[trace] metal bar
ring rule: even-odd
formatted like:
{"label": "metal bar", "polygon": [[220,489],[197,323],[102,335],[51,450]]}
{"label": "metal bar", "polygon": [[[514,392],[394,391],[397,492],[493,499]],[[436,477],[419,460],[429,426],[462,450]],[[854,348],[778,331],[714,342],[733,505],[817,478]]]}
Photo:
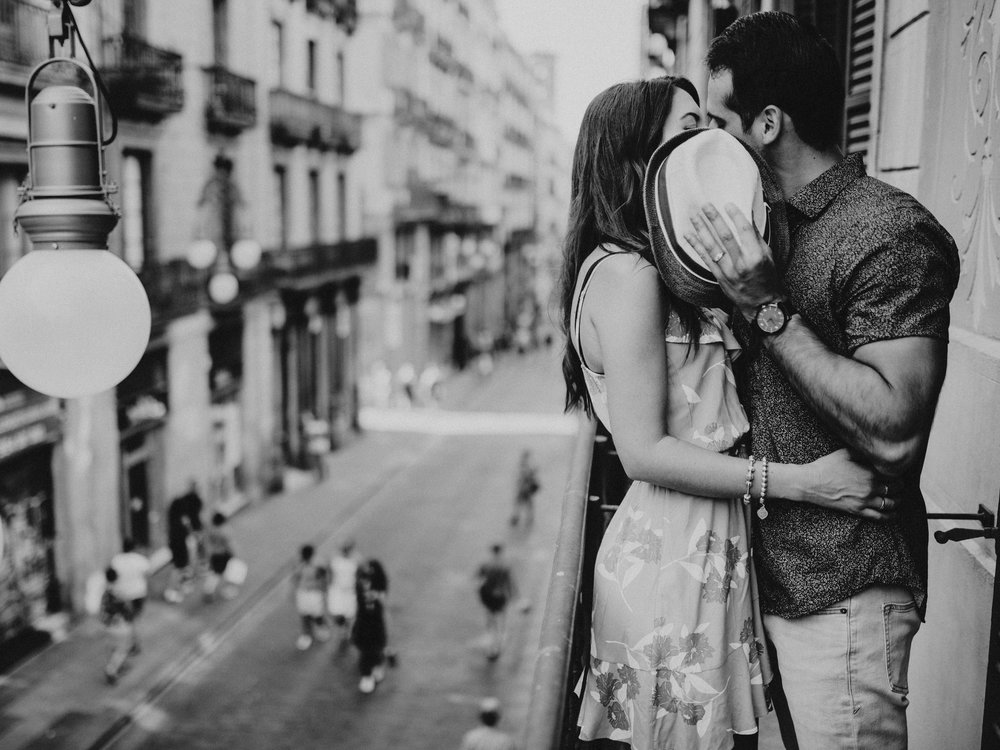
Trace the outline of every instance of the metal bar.
{"label": "metal bar", "polygon": [[568,687],[567,680],[577,603],[580,591],[583,560],[582,551],[596,426],[593,421],[582,423],[578,434],[563,500],[561,523],[550,578],[532,687],[532,696],[522,744],[525,750],[554,750],[560,741]]}

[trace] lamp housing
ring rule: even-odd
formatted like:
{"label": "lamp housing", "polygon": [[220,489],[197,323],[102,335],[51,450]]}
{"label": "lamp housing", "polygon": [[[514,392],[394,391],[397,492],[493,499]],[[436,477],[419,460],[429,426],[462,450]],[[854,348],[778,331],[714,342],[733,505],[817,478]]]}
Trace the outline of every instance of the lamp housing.
{"label": "lamp housing", "polygon": [[[119,213],[108,198],[114,187],[106,183],[101,99],[92,71],[71,58],[53,57],[37,66],[28,78],[25,97],[28,114],[28,150],[29,174],[13,221],[32,241],[32,249],[0,278],[0,359],[20,381],[40,392],[65,399],[92,394],[112,388],[132,371],[145,351],[150,335],[151,313],[146,293],[137,276],[122,260],[107,250],[107,236],[117,223]],[[94,96],[76,86],[48,85],[31,99],[32,86],[43,69],[55,63],[73,65],[85,72]]]}

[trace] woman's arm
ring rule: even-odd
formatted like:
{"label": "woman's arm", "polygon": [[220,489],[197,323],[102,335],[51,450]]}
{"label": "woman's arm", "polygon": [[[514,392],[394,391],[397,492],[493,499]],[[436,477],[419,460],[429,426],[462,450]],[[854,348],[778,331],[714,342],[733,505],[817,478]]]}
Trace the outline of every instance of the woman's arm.
{"label": "woman's arm", "polygon": [[[664,333],[668,310],[665,291],[656,268],[637,256],[624,254],[604,262],[592,281],[586,301],[586,321],[591,327],[588,338],[597,340],[597,352],[588,351],[588,359],[605,372],[609,410],[615,444],[625,470],[631,478],[702,496],[728,498],[744,493],[747,461],[696,446],[667,434],[668,380]],[[789,500],[811,502],[876,518],[863,501],[873,496],[881,484],[871,470],[851,460],[844,450],[809,465],[769,463],[768,495]],[[753,496],[759,496],[761,473],[759,463],[752,486]],[[869,504],[880,507],[881,498]]]}

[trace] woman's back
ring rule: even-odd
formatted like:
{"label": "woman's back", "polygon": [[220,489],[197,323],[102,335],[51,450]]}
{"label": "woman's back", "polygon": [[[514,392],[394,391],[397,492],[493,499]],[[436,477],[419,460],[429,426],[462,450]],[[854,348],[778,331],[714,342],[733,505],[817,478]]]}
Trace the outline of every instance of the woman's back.
{"label": "woman's back", "polygon": [[[702,310],[704,320],[697,333],[698,347],[692,345],[693,336],[685,331],[677,314],[671,310],[666,317],[663,328],[664,352],[667,362],[668,413],[666,423],[667,433],[679,439],[716,451],[724,451],[733,446],[749,429],[749,424],[737,394],[731,362],[741,349],[726,325],[727,316],[718,309]],[[608,304],[601,296],[602,274],[631,273],[638,267],[635,254],[610,252],[599,247],[588,257],[581,269],[572,318],[571,341],[580,359],[587,390],[596,416],[614,436],[609,412],[606,375],[603,371],[603,354],[596,326],[590,323]],[[597,293],[588,299],[592,285]]]}

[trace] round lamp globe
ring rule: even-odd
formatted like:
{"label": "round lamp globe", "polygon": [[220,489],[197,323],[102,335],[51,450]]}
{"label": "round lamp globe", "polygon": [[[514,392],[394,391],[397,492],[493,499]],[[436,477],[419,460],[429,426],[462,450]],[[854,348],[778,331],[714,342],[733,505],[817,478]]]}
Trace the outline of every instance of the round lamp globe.
{"label": "round lamp globe", "polygon": [[39,392],[62,398],[73,398],[102,392],[115,386],[132,371],[146,350],[151,330],[151,313],[148,298],[140,280],[127,264],[107,250],[41,250],[32,250],[15,263],[0,280],[0,359],[21,382]]}

